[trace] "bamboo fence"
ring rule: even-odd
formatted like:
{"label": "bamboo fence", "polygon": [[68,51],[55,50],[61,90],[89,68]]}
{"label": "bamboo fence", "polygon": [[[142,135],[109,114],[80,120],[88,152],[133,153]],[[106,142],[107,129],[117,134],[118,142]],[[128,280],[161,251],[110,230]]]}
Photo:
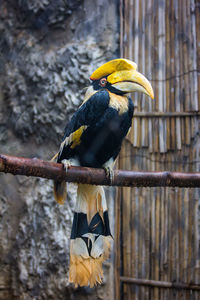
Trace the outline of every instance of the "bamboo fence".
{"label": "bamboo fence", "polygon": [[[155,94],[155,101],[150,100],[144,95],[133,95],[135,110],[132,129],[124,144],[120,155],[119,164],[120,169],[139,171],[162,171],[166,170],[182,172],[196,172],[200,170],[200,143],[199,139],[200,109],[200,75],[198,77],[200,57],[200,5],[198,0],[120,0],[120,45],[121,57],[130,58],[138,64],[138,70],[146,76],[152,83]],[[123,188],[118,194],[116,208],[116,270],[115,274],[116,282],[116,299],[152,299],[156,300],[173,299],[200,299],[200,291],[193,289],[183,289],[189,284],[200,285],[200,189],[160,188],[136,188]],[[162,283],[156,285],[146,284],[144,280]],[[161,287],[163,281],[168,284]],[[174,284],[179,284],[179,288],[175,288]]]}

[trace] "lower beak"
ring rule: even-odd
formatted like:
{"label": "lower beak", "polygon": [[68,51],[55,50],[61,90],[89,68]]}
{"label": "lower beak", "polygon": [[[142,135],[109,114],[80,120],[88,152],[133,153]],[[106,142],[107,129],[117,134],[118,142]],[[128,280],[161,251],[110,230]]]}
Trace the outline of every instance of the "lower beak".
{"label": "lower beak", "polygon": [[149,81],[140,73],[135,70],[124,70],[122,71],[118,71],[113,73],[107,77],[107,81],[115,88],[125,93],[129,93],[137,91],[140,92],[144,93],[154,99],[154,93],[151,85]]}

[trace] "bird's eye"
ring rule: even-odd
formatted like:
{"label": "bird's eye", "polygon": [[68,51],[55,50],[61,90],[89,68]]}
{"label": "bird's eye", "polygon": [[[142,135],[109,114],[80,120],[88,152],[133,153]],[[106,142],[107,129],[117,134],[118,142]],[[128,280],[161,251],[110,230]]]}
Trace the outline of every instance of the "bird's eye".
{"label": "bird's eye", "polygon": [[107,82],[106,78],[101,78],[100,81],[100,85],[101,87],[105,87],[107,83]]}

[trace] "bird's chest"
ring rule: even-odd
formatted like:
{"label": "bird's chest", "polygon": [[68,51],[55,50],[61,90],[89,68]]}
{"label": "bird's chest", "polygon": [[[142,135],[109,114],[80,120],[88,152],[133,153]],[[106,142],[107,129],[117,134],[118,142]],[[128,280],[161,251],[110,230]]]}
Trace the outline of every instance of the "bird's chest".
{"label": "bird's chest", "polygon": [[[109,103],[109,107],[107,113],[108,117],[104,124],[102,126],[107,133],[107,134],[110,133],[110,138],[112,135],[112,140],[118,142],[127,134],[127,130],[128,130],[130,126],[129,109],[129,101],[127,97],[114,94],[110,92],[109,93],[110,100]],[[108,112],[108,111],[110,110],[110,116]]]}
{"label": "bird's chest", "polygon": [[126,135],[129,129],[131,123],[128,114],[128,112],[121,113],[120,109],[123,109],[115,103],[117,107],[110,106],[107,110],[105,114],[95,125],[90,127],[88,131],[90,138],[88,142],[92,144],[96,143],[96,140],[99,147],[98,151],[103,151],[112,144],[112,147],[116,147],[120,144],[122,140]]}
{"label": "bird's chest", "polygon": [[84,131],[84,132],[81,138],[81,142],[80,146],[77,150],[78,155],[81,165],[87,166],[100,167],[112,157],[115,159],[121,147],[122,140],[126,135],[131,125],[131,118],[129,100],[125,97],[111,94],[110,92],[110,97],[108,105],[103,114],[97,117],[99,111],[95,111],[96,117],[89,127]]}
{"label": "bird's chest", "polygon": [[93,143],[93,140],[100,139],[106,143],[110,143],[111,141],[117,143],[121,142],[121,141],[126,135],[129,128],[131,124],[129,113],[129,101],[127,97],[114,94],[109,91],[109,103],[107,108],[102,116],[95,121],[93,125],[88,128],[88,133],[91,132],[90,138],[90,142]]}

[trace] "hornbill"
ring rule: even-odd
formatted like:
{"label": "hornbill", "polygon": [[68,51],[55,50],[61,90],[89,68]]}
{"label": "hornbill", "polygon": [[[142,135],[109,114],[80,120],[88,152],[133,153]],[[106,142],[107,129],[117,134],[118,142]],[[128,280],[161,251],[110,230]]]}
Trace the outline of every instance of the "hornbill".
{"label": "hornbill", "polygon": [[[137,71],[137,64],[127,59],[121,58],[112,60],[104,64],[94,71],[90,78],[92,83],[86,92],[84,100],[67,125],[57,158],[57,163],[63,163],[66,169],[71,165],[75,165],[98,168],[104,168],[112,180],[112,170],[115,161],[120,151],[121,145],[131,126],[134,108],[131,98],[126,94],[136,91],[144,93],[154,99],[153,90],[150,83],[142,74]],[[81,286],[94,285],[102,282],[103,277],[102,262],[108,258],[112,236],[110,231],[106,200],[104,191],[102,186],[78,184],[77,193],[77,198],[72,228],[70,244],[70,258],[69,281]],[[54,181],[54,195],[56,200],[59,204],[63,204],[66,197],[66,182]]]}

